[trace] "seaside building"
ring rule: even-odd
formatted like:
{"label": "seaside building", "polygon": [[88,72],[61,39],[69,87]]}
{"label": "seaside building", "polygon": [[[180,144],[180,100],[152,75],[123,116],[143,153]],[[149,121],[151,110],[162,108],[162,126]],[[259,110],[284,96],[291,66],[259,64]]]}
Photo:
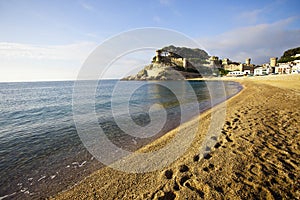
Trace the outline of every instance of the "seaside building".
{"label": "seaside building", "polygon": [[254,69],[254,76],[259,76],[268,75],[270,72],[270,68],[268,67],[269,68],[262,67],[258,67]]}
{"label": "seaside building", "polygon": [[293,57],[300,57],[300,54],[294,54],[296,55],[292,56]]}
{"label": "seaside building", "polygon": [[245,69],[244,67],[243,71],[244,75],[248,75],[253,74],[253,70],[252,72],[251,69]]}
{"label": "seaside building", "polygon": [[252,74],[254,73],[254,69],[255,65],[251,64],[251,58],[246,58],[245,61],[246,62],[242,64],[237,62],[233,62],[228,59],[223,59],[222,61],[223,67],[225,70],[232,71],[239,71],[244,73],[245,75]]}
{"label": "seaside building", "polygon": [[263,75],[263,67],[258,67],[254,69],[254,76],[258,76]]}
{"label": "seaside building", "polygon": [[289,74],[291,72],[291,68],[290,64],[286,63],[280,63],[279,65],[275,67],[275,73],[282,74]]}
{"label": "seaside building", "polygon": [[300,65],[293,65],[291,69],[291,74],[299,74],[300,72]]}
{"label": "seaside building", "polygon": [[293,63],[296,64],[300,64],[300,60],[294,60]]}
{"label": "seaside building", "polygon": [[255,65],[251,64],[248,65],[244,64],[242,70],[243,71],[245,75],[254,74]]}
{"label": "seaside building", "polygon": [[228,62],[228,64],[223,65],[223,67],[225,70],[232,71],[242,71],[243,67],[244,66],[240,63],[236,62]]}
{"label": "seaside building", "polygon": [[227,76],[234,76],[235,77],[244,76],[244,73],[241,71],[231,71],[233,72],[229,72]]}

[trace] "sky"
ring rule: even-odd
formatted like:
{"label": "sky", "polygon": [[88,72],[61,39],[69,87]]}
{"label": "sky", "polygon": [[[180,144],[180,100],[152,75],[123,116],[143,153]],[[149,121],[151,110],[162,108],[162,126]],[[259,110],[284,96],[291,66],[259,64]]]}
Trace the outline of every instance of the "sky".
{"label": "sky", "polygon": [[[254,0],[250,1],[220,0],[203,1],[199,0],[148,0],[109,1],[93,0],[54,0],[50,1],[30,0],[0,0],[0,82],[21,81],[68,80],[76,79],[84,62],[95,49],[105,41],[114,36],[133,29],[149,27],[155,27],[177,31],[193,39],[210,55],[215,55],[221,58],[229,58],[234,61],[243,62],[249,56],[254,64],[260,64],[268,62],[270,57],[280,57],[285,50],[300,46],[300,16],[299,12],[300,0]],[[117,67],[106,74],[103,78],[121,78],[133,66],[149,63],[154,55],[154,51],[148,51],[139,60],[137,55],[120,59]]]}

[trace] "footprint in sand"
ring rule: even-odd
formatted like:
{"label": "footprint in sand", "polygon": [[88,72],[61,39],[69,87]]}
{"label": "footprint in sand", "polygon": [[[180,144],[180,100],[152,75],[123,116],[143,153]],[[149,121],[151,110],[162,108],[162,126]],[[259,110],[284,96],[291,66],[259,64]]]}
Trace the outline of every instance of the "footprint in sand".
{"label": "footprint in sand", "polygon": [[212,157],[211,154],[207,153],[205,154],[204,155],[204,159],[208,160],[209,159]]}
{"label": "footprint in sand", "polygon": [[233,121],[233,123],[235,123],[240,120],[237,118],[236,117]]}
{"label": "footprint in sand", "polygon": [[218,149],[221,145],[218,141],[214,146],[215,149]]}
{"label": "footprint in sand", "polygon": [[184,165],[181,165],[179,168],[179,171],[182,173],[190,171],[189,170],[188,166]]}
{"label": "footprint in sand", "polygon": [[164,191],[163,196],[158,197],[158,200],[174,200],[176,198],[176,194],[174,192],[170,191],[169,192],[165,192]]}
{"label": "footprint in sand", "polygon": [[228,142],[233,142],[232,138],[231,140],[229,136],[225,136],[227,137],[225,138],[227,141]]}
{"label": "footprint in sand", "polygon": [[180,188],[177,182],[175,181],[174,180],[174,184],[173,188],[175,191],[179,191],[180,189]]}
{"label": "footprint in sand", "polygon": [[194,163],[195,162],[198,162],[200,158],[199,155],[195,155],[193,158]]}
{"label": "footprint in sand", "polygon": [[171,170],[166,170],[164,174],[167,179],[172,179],[173,175],[173,171]]}
{"label": "footprint in sand", "polygon": [[181,186],[184,186],[184,183],[190,179],[190,177],[188,176],[183,176],[180,180],[179,182]]}
{"label": "footprint in sand", "polygon": [[218,192],[222,194],[224,194],[224,191],[222,187],[216,186],[213,188]]}
{"label": "footprint in sand", "polygon": [[204,193],[200,190],[192,186],[188,183],[186,183],[185,186],[191,190],[195,192],[202,198],[204,198]]}
{"label": "footprint in sand", "polygon": [[215,167],[214,164],[209,163],[211,164],[207,165],[209,166],[204,168],[207,168],[203,171],[205,171],[208,170],[206,171],[213,170],[214,170]]}

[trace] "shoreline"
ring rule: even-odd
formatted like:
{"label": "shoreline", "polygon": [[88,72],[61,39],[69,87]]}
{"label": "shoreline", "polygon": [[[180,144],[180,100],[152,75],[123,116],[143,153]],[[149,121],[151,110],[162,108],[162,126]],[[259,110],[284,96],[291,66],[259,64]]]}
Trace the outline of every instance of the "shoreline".
{"label": "shoreline", "polygon": [[[274,109],[284,118],[299,121],[299,114],[289,118],[285,117],[293,114],[285,103],[276,102],[276,97],[284,98],[287,93],[291,102],[296,102],[300,89],[298,83],[300,75],[289,75],[290,81],[286,77],[274,76],[277,83],[272,85],[266,79],[260,80],[256,77],[230,78],[230,81],[236,81],[243,85],[243,89],[239,93],[225,101],[227,107],[226,120],[222,129],[222,133],[213,147],[209,158],[201,158],[198,147],[202,140],[205,130],[201,130],[197,133],[196,140],[185,154],[164,169],[158,171],[141,174],[129,174],[106,167],[92,174],[71,188],[58,194],[55,199],[81,198],[96,197],[102,199],[108,198],[141,199],[147,199],[164,197],[189,198],[206,197],[210,198],[229,197],[235,198],[240,197],[253,197],[259,194],[272,199],[279,196],[284,197],[300,197],[296,191],[283,191],[288,186],[292,186],[296,189],[300,185],[295,185],[295,181],[299,175],[299,166],[294,158],[287,158],[292,161],[275,158],[268,162],[265,154],[271,154],[275,151],[281,153],[286,151],[288,155],[300,156],[296,144],[290,144],[295,149],[282,150],[271,142],[266,144],[257,137],[276,130],[274,121],[270,116],[275,114],[270,109],[270,105],[279,103],[278,107],[283,107],[284,113],[280,114],[279,110]],[[176,133],[174,129],[138,151],[149,151],[163,146]],[[280,188],[262,182],[254,175],[259,174],[264,179],[271,179],[279,183],[284,178],[277,174],[281,169],[289,179],[288,184],[278,184]],[[218,109],[219,104],[197,116],[201,121],[201,128],[207,128],[210,123],[210,115],[213,109]],[[260,99],[267,112],[260,116],[257,109]],[[193,119],[183,124],[183,129],[187,131],[190,124],[195,123]],[[266,91],[270,95],[276,92],[281,93],[273,99],[265,95]],[[291,125],[296,130],[300,126],[291,121]],[[270,130],[252,130],[257,128],[264,129],[267,123]],[[277,161],[280,169],[273,170],[274,166]],[[282,131],[285,139],[292,139]],[[295,138],[299,138],[299,133],[293,132]],[[284,83],[296,80],[296,84]],[[167,177],[167,171],[171,172],[171,177]],[[285,168],[291,168],[289,172]],[[253,157],[254,151],[257,155]],[[245,146],[249,147],[249,152]],[[245,156],[245,152],[250,156]],[[260,118],[262,122],[258,123]],[[214,178],[221,177],[221,179]]]}

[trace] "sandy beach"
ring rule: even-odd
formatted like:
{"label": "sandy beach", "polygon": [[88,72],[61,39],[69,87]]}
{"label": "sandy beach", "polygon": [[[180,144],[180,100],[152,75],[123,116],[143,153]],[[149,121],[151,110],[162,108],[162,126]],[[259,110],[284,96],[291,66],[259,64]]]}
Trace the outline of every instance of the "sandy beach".
{"label": "sandy beach", "polygon": [[[274,76],[235,78],[222,78],[222,80],[233,80],[242,84],[244,88],[239,94],[226,101],[226,115],[221,132],[209,154],[199,156],[199,149],[210,125],[212,112],[216,112],[223,105],[221,104],[205,112],[195,119],[183,124],[183,130],[187,133],[193,130],[191,124],[197,123],[199,129],[189,149],[178,159],[162,170],[144,173],[128,173],[119,171],[106,167],[97,171],[66,191],[60,193],[50,199],[300,199],[300,132],[300,111],[299,107],[300,95],[300,75],[278,75]],[[161,138],[140,150],[145,152],[154,150],[164,146],[170,139],[174,137],[175,131],[171,131]]]}

